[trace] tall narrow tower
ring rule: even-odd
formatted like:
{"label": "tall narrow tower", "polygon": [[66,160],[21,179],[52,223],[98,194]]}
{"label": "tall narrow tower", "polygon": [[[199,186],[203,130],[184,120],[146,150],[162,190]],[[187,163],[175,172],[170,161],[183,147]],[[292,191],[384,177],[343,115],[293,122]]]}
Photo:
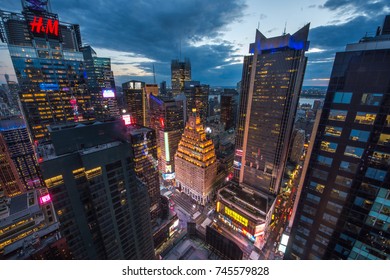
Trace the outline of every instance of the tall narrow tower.
{"label": "tall narrow tower", "polygon": [[250,45],[250,55],[245,57],[242,80],[242,87],[237,139],[236,143],[235,174],[239,182],[243,182],[257,190],[273,193],[277,193],[284,173],[299,96],[302,85],[307,59],[304,54],[309,45],[308,38],[309,25],[307,25],[292,35],[286,34],[278,37],[266,38],[260,31],[256,30],[256,42]]}

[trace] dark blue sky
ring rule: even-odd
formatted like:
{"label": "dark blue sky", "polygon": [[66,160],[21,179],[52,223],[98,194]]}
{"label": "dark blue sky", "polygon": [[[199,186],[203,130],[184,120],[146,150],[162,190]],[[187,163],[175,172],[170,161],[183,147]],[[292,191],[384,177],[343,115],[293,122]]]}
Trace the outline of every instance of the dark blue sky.
{"label": "dark blue sky", "polygon": [[[242,58],[247,52],[248,46],[254,39],[256,26],[260,25],[260,31],[268,37],[281,35],[287,22],[287,33],[293,33],[307,22],[312,22],[309,37],[311,49],[308,55],[309,59],[304,85],[327,85],[334,57],[336,51],[342,51],[347,43],[356,42],[367,33],[372,35],[378,26],[382,24],[385,14],[390,14],[390,1],[352,0],[321,0],[312,1],[306,0],[284,1],[232,0],[151,0],[147,1],[139,0],[124,1],[117,0],[107,1],[51,0],[52,11],[59,14],[60,20],[80,24],[83,42],[92,46],[97,51],[98,55],[111,57],[115,77],[118,84],[131,79],[136,79],[152,82],[152,64],[155,67],[157,82],[164,80],[170,85],[170,59],[189,57],[192,64],[192,78],[211,85],[233,86],[241,79],[242,65]],[[14,74],[11,65],[8,52],[4,45],[0,45],[0,83],[4,73]],[[15,11],[21,11],[20,1],[10,0],[1,0],[0,9]]]}

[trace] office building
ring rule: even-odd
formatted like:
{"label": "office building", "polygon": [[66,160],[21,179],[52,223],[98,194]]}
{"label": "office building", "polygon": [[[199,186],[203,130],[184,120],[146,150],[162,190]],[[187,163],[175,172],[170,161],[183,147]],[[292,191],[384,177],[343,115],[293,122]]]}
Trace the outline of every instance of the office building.
{"label": "office building", "polygon": [[152,224],[161,216],[161,206],[160,191],[159,176],[157,155],[156,132],[152,129],[135,124],[127,125],[127,133],[132,145],[132,150],[134,157],[134,169],[137,177],[146,187],[149,195],[150,205],[150,213]]}
{"label": "office building", "polygon": [[193,109],[195,109],[200,118],[202,123],[205,124],[207,120],[208,114],[208,103],[209,94],[210,90],[209,85],[200,84],[200,81],[188,81],[184,83],[184,91],[186,98],[186,107],[187,111],[186,116],[190,116]]}
{"label": "office building", "polygon": [[175,158],[174,156],[177,150],[184,128],[184,121],[183,112],[184,114],[183,102],[169,98],[150,96],[150,127],[155,129],[157,137],[158,153],[158,166],[163,185],[172,185],[175,178]]}
{"label": "office building", "polygon": [[33,145],[29,136],[26,125],[21,116],[14,116],[0,120],[0,136],[2,144],[6,147],[4,151],[8,152],[9,158],[13,161],[10,165],[16,168],[19,179],[23,186],[24,191],[44,186],[41,178],[37,160]]}
{"label": "office building", "polygon": [[289,158],[291,162],[296,163],[296,164],[300,163],[304,151],[305,137],[305,131],[300,129],[296,129],[298,130],[294,130],[292,137],[291,149]]}
{"label": "office building", "polygon": [[223,123],[224,127],[225,130],[229,130],[235,126],[235,119],[237,108],[237,104],[236,106],[235,99],[236,95],[238,95],[236,91],[234,90],[224,89],[224,91],[221,96],[221,111],[220,122]]}
{"label": "office building", "polygon": [[147,126],[148,122],[148,101],[147,96],[145,90],[145,83],[140,81],[131,80],[131,81],[122,84],[124,98],[126,106],[126,112],[131,116],[132,122],[140,125]]}
{"label": "office building", "polygon": [[59,21],[58,15],[50,11],[49,1],[39,1],[32,5],[31,1],[23,0],[23,12],[19,13],[0,11],[0,26],[1,41],[8,44],[8,47],[20,88],[19,96],[24,116],[33,139],[42,142],[48,141],[49,137],[47,127],[52,124],[62,123],[77,122],[86,118],[84,114],[90,101],[90,96],[87,90],[83,54],[80,50],[81,43],[80,27],[75,24],[71,24]]}
{"label": "office building", "polygon": [[292,35],[286,34],[277,37],[267,38],[257,29],[256,34],[256,42],[250,45],[250,55],[244,58],[242,80],[241,99],[236,146],[236,160],[235,165],[238,182],[243,182],[257,190],[273,193],[277,193],[284,173],[285,165],[287,160],[296,111],[301,90],[307,59],[304,54],[310,44],[307,40],[309,25],[307,25]]}
{"label": "office building", "polygon": [[303,170],[303,176],[300,186],[301,192],[297,196],[299,203],[294,210],[293,222],[285,259],[390,259],[390,218],[390,176],[390,94],[389,90],[390,78],[390,16],[387,16],[384,26],[378,30],[374,37],[364,37],[358,43],[348,44],[344,52],[338,52],[336,55],[322,112],[317,118],[310,145],[311,155],[307,156]]}
{"label": "office building", "polygon": [[176,60],[172,60],[171,65],[171,81],[172,93],[173,97],[183,92],[184,90],[184,83],[187,81],[191,81],[191,64],[189,59],[187,58],[186,57],[184,61]]}
{"label": "office building", "polygon": [[145,88],[144,88],[147,95],[148,95],[152,94],[150,95],[158,96],[159,94],[159,89],[157,84],[145,84]]}
{"label": "office building", "polygon": [[132,144],[127,139],[126,128],[122,120],[101,122],[85,122],[77,124],[67,124],[49,127],[52,144],[41,146],[39,152],[42,158],[40,165],[45,183],[52,198],[53,204],[61,224],[60,231],[67,240],[71,253],[75,259],[154,259],[154,253],[150,214],[150,207],[149,198],[146,186],[136,177]]}
{"label": "office building", "polygon": [[217,173],[217,164],[215,150],[212,140],[207,140],[204,128],[200,118],[194,109],[194,113],[190,116],[179,144],[178,149],[175,155],[175,161],[176,183],[178,188],[192,198],[199,204],[204,205],[210,201],[214,192],[213,187]]}
{"label": "office building", "polygon": [[228,182],[224,187],[218,191],[216,209],[217,214],[218,212],[218,219],[225,225],[244,236],[254,243],[262,241],[264,237],[266,228],[270,222],[275,203],[274,199],[260,192],[257,192],[244,184],[239,185],[235,182]]}
{"label": "office building", "polygon": [[[0,198],[0,259],[26,259],[33,258],[33,255],[41,251],[50,246],[54,249],[58,247],[58,242],[65,242],[59,233],[59,223],[56,217],[51,198],[46,189],[39,189],[29,191],[7,199]],[[58,259],[69,259],[71,257],[66,250],[59,250],[56,255]]]}
{"label": "office building", "polygon": [[91,98],[88,108],[89,113],[95,118],[99,119],[119,116],[119,111],[116,98],[116,93],[114,77],[111,67],[111,58],[98,57],[94,49],[90,46],[84,46],[79,49],[83,54],[86,73],[86,80]]}

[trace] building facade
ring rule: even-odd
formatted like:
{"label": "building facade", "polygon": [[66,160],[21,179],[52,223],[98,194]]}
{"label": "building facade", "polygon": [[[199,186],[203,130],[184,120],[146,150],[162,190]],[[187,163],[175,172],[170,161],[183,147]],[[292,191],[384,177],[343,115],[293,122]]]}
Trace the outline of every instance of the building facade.
{"label": "building facade", "polygon": [[86,80],[84,73],[85,68],[83,55],[80,49],[82,43],[79,25],[59,22],[58,15],[50,11],[48,1],[41,1],[31,6],[28,1],[22,0],[23,8],[22,13],[17,13],[1,11],[0,32],[2,42],[8,43],[8,47],[20,88],[19,96],[24,116],[33,140],[44,142],[49,139],[47,126],[58,123],[77,122],[86,118],[84,114],[90,101]]}
{"label": "building facade", "polygon": [[184,61],[174,60],[172,60],[171,65],[171,81],[172,93],[173,97],[174,97],[184,91],[184,83],[187,81],[191,81],[191,65],[190,61],[187,57]]}
{"label": "building facade", "polygon": [[285,257],[289,259],[390,259],[389,229],[390,221],[390,191],[389,187],[390,159],[390,44],[389,37],[390,17],[388,16],[383,29],[379,28],[375,37],[364,37],[357,43],[347,45],[345,51],[337,53],[334,63],[322,112],[316,123],[311,148],[311,156],[306,159],[303,175],[306,174],[300,187],[302,191],[298,197],[299,201]]}
{"label": "building facade", "polygon": [[40,165],[45,183],[52,198],[55,210],[61,224],[60,231],[67,240],[71,253],[75,259],[154,259],[154,253],[150,214],[150,206],[148,193],[145,185],[137,179],[135,171],[133,148],[126,135],[126,128],[121,120],[112,121],[55,126],[49,128],[51,134],[52,144],[40,148],[40,154],[43,159]]}
{"label": "building facade", "polygon": [[140,81],[131,80],[131,81],[122,84],[124,98],[126,106],[126,112],[131,116],[132,122],[141,125],[146,126],[148,122],[148,114],[147,116],[148,110],[148,102],[145,90],[145,83]]}
{"label": "building facade", "polygon": [[161,205],[160,190],[158,166],[157,153],[156,132],[152,129],[135,124],[127,126],[127,130],[128,136],[131,142],[133,155],[134,155],[134,167],[136,175],[141,182],[143,182],[147,189],[149,195],[150,205],[150,213],[152,224],[154,224],[161,215]]}
{"label": "building facade", "polygon": [[116,97],[116,93],[114,77],[111,67],[111,58],[98,57],[92,46],[83,46],[80,50],[83,54],[86,73],[87,75],[86,80],[91,98],[90,102],[88,105],[88,113],[92,114],[92,116],[98,119],[119,116],[119,111]]}
{"label": "building facade", "polygon": [[22,116],[15,116],[0,120],[0,128],[1,140],[4,146],[5,145],[11,159],[16,169],[24,190],[30,190],[36,188],[44,187],[33,145],[29,136],[27,128]]}
{"label": "building facade", "polygon": [[213,187],[217,173],[217,164],[215,150],[212,140],[207,140],[205,131],[200,119],[201,118],[194,113],[189,118],[182,137],[179,144],[175,157],[176,184],[179,189],[194,199],[199,204],[204,205],[210,201],[214,192]]}
{"label": "building facade", "polygon": [[171,185],[174,183],[175,175],[175,158],[174,156],[177,150],[184,128],[184,119],[183,112],[184,114],[183,102],[169,98],[150,96],[150,127],[154,128],[157,136],[158,154],[158,166],[163,185]]}
{"label": "building facade", "polygon": [[236,167],[239,182],[243,182],[259,190],[274,193],[278,192],[287,159],[293,126],[307,60],[304,54],[308,48],[309,42],[307,41],[309,25],[307,25],[292,35],[288,34],[271,38],[267,38],[257,30],[255,43],[250,45],[250,56],[245,57],[242,80],[241,99],[236,148]]}

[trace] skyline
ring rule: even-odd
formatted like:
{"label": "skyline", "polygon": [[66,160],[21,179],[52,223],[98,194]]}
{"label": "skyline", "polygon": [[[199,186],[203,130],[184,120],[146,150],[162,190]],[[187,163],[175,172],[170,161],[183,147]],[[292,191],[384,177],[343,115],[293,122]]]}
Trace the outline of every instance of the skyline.
{"label": "skyline", "polygon": [[[76,0],[62,2],[54,0],[51,3],[52,12],[58,13],[61,21],[78,23],[81,27],[83,43],[91,45],[100,57],[110,57],[116,82],[120,84],[131,79],[141,80],[149,83],[153,81],[153,63],[155,69],[157,82],[166,81],[170,86],[170,63],[172,59],[188,57],[191,61],[194,80],[214,86],[235,86],[241,78],[243,57],[248,53],[247,46],[254,41],[256,27],[267,37],[282,35],[286,24],[286,33],[291,33],[310,22],[309,40],[310,47],[307,53],[309,59],[303,86],[327,86],[335,54],[339,51],[343,51],[346,44],[357,41],[365,35],[374,35],[376,28],[382,24],[383,16],[390,12],[390,5],[384,1],[338,1],[334,0],[320,1],[312,1],[300,0],[293,3],[282,1],[283,9],[278,4],[252,0],[228,1],[214,1],[210,3],[204,0],[188,1],[169,1],[163,6],[157,4],[156,0],[145,2],[136,0],[129,3],[124,1],[95,3],[92,8],[89,1],[80,2]],[[0,44],[0,82],[5,83],[4,74],[9,74],[12,80],[16,80],[8,50],[6,44]],[[20,1],[4,0],[0,9],[8,11],[21,11]],[[107,13],[114,15],[107,18]]]}

